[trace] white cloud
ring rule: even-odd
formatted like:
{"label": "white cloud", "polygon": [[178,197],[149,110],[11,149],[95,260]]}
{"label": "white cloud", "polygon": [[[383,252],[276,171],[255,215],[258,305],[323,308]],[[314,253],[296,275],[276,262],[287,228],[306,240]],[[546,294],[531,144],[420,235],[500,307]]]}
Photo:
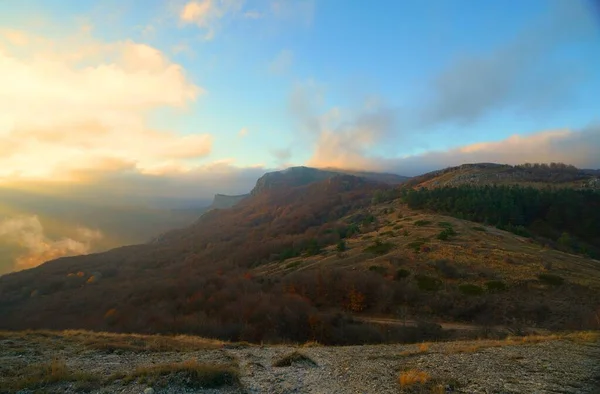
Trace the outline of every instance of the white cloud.
{"label": "white cloud", "polygon": [[221,20],[227,16],[234,15],[239,13],[243,4],[244,0],[201,0],[197,1],[189,1],[182,7],[179,16],[181,21],[185,24],[194,24],[199,28],[205,31],[204,39],[209,40],[214,39],[215,31],[219,26]]}
{"label": "white cloud", "polygon": [[103,237],[101,231],[83,227],[77,229],[75,236],[71,237],[65,237],[53,240],[46,235],[43,227],[37,216],[21,216],[7,219],[0,220],[0,238],[4,243],[13,244],[26,251],[16,259],[14,270],[26,269],[34,267],[42,263],[59,257],[84,254],[89,253],[93,243]]}
{"label": "white cloud", "polygon": [[269,64],[269,72],[276,74],[283,74],[288,71],[291,67],[293,63],[294,59],[294,54],[292,50],[284,49],[279,52],[276,56]]}
{"label": "white cloud", "polygon": [[212,138],[209,134],[180,135],[174,132],[149,129],[145,121],[148,111],[163,107],[184,108],[204,93],[203,89],[188,80],[181,66],[172,62],[160,51],[150,46],[129,41],[103,42],[87,37],[73,37],[60,40],[52,40],[18,31],[1,31],[0,38],[19,36],[30,43],[25,52],[15,45],[8,45],[0,53],[0,125],[0,181],[34,178],[73,179],[73,175],[85,172],[126,170],[141,172],[153,172],[156,168],[172,165],[187,168],[193,167],[193,161],[210,154]]}

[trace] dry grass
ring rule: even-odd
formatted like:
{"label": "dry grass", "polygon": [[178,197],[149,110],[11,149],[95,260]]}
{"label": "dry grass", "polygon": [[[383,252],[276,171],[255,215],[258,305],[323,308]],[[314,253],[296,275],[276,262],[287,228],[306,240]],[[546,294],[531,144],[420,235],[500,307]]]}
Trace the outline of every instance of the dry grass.
{"label": "dry grass", "polygon": [[414,369],[409,370],[400,372],[398,379],[399,384],[403,388],[409,387],[418,384],[425,385],[432,377],[426,372],[420,370]]}
{"label": "dry grass", "polygon": [[483,349],[508,346],[512,346],[534,344],[553,341],[566,340],[581,343],[591,343],[600,341],[600,331],[581,331],[583,332],[562,333],[543,335],[532,335],[519,337],[517,336],[510,336],[503,340],[480,340],[476,341],[448,343],[445,349],[445,354],[464,353],[473,353]]}
{"label": "dry grass", "polygon": [[60,343],[80,345],[87,349],[113,352],[117,350],[135,352],[155,352],[174,351],[181,352],[221,348],[225,342],[200,337],[181,335],[173,336],[131,334],[123,334],[77,330],[53,331],[45,330],[25,331],[0,331],[0,339],[16,339],[25,340],[29,342],[57,347]]}
{"label": "dry grass", "polygon": [[42,389],[50,385],[66,382],[75,382],[78,389],[83,390],[88,390],[100,384],[101,378],[93,374],[80,371],[74,371],[68,368],[64,360],[55,359],[50,362],[30,365],[22,368],[5,371],[2,393],[5,388],[9,392],[16,392],[22,390],[35,390]]}
{"label": "dry grass", "polygon": [[317,364],[311,358],[307,356],[302,353],[296,351],[292,353],[284,356],[273,363],[273,367],[288,367],[294,364],[303,364],[311,366],[316,366]]}
{"label": "dry grass", "polygon": [[125,383],[129,383],[133,381],[138,381],[150,384],[183,383],[187,386],[198,388],[211,388],[236,385],[240,384],[239,377],[239,372],[237,366],[230,364],[218,365],[199,363],[195,360],[190,360],[185,362],[175,363],[156,364],[145,366],[140,366],[130,373],[113,375],[110,380],[122,379]]}

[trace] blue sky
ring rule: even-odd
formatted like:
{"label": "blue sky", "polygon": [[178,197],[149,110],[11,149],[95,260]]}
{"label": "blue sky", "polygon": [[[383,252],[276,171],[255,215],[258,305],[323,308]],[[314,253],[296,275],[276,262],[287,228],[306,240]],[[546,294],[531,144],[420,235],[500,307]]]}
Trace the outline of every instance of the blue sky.
{"label": "blue sky", "polygon": [[[120,171],[166,176],[187,173],[219,167],[272,169],[292,165],[356,167],[412,174],[431,169],[427,162],[414,166],[416,159],[455,151],[447,165],[475,158],[459,152],[474,151],[473,144],[498,143],[477,157],[509,162],[516,160],[506,140],[515,134],[523,138],[522,151],[532,153],[518,158],[524,161],[570,160],[581,166],[597,165],[593,157],[580,158],[582,149],[557,153],[556,129],[568,133],[567,140],[584,135],[585,146],[595,143],[600,113],[600,18],[591,0],[477,2],[465,0],[439,1],[374,1],[309,0],[85,1],[25,1],[0,3],[0,27],[42,37],[50,48],[73,45],[74,51],[126,42],[152,48],[181,70],[181,78],[198,93],[180,105],[160,101],[160,87],[154,91],[158,104],[148,104],[132,117],[122,112],[124,118],[178,138],[188,135],[204,136],[211,146],[198,148],[198,153],[159,159],[156,151],[110,154],[110,143],[97,156],[101,169],[87,162],[84,168],[104,173],[107,160]],[[68,64],[73,74],[85,67],[122,66],[115,59],[91,57],[78,64]],[[54,172],[30,171],[38,177],[51,179],[65,169],[62,161]],[[41,45],[11,51],[15,60],[22,51],[45,53]],[[143,131],[124,140],[138,145],[144,143]],[[526,137],[544,135],[541,152],[535,145]],[[91,115],[96,104],[104,110],[112,99],[85,107]],[[10,174],[27,174],[14,160],[6,165],[18,168]],[[91,118],[78,120],[78,125],[88,121],[104,125],[110,122]],[[122,122],[113,131],[122,136],[128,133]],[[74,158],[68,171],[81,173]],[[135,96],[137,86],[132,84],[127,93]],[[89,133],[78,126],[70,133]],[[26,125],[17,119],[8,124]],[[167,143],[188,145],[182,140]]]}

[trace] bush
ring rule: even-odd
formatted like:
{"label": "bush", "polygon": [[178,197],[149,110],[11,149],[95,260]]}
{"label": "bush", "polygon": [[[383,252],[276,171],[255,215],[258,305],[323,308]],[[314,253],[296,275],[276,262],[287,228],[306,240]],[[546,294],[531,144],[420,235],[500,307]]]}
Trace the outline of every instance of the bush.
{"label": "bush", "polygon": [[311,366],[315,366],[317,365],[312,359],[305,355],[296,351],[283,357],[275,361],[273,364],[274,367],[288,367],[294,364],[302,364]]}
{"label": "bush", "polygon": [[410,271],[401,268],[396,271],[395,278],[397,280],[403,279],[408,277],[409,275],[410,277]]}
{"label": "bush", "polygon": [[463,284],[458,286],[459,290],[462,294],[475,296],[476,295],[480,295],[484,293],[484,289],[479,286],[472,284]]}
{"label": "bush", "polygon": [[439,223],[438,221],[438,225],[441,227],[447,228],[451,228],[452,226],[453,225],[449,222],[444,221],[440,221]]}
{"label": "bush", "polygon": [[470,228],[472,228],[472,230],[483,232],[486,232],[487,230],[483,227],[479,226],[475,226]]}
{"label": "bush", "polygon": [[344,240],[340,240],[337,245],[336,248],[337,251],[339,252],[343,252],[347,250],[346,244]]}
{"label": "bush", "polygon": [[444,277],[451,279],[456,279],[460,277],[462,277],[461,276],[458,270],[455,266],[451,265],[448,260],[438,260],[436,261],[435,261],[434,265],[437,271],[441,273]]}
{"label": "bush", "polygon": [[424,245],[424,242],[422,241],[415,241],[408,244],[407,243],[407,247],[410,249],[412,249],[416,252],[419,252],[422,245]]}
{"label": "bush", "polygon": [[393,244],[389,243],[384,243],[379,240],[376,240],[373,245],[371,245],[364,249],[364,251],[368,253],[372,253],[378,255],[383,255],[387,253],[393,248]]}
{"label": "bush", "polygon": [[564,278],[557,275],[551,274],[539,274],[538,277],[539,280],[547,284],[554,286],[559,286],[563,284],[564,282]]}
{"label": "bush", "polygon": [[488,291],[491,292],[497,292],[506,290],[507,287],[505,283],[501,281],[489,281],[485,284],[486,286]]}
{"label": "bush", "polygon": [[414,222],[415,227],[416,226],[418,226],[420,227],[432,224],[432,222],[428,220],[418,220]]}
{"label": "bush", "polygon": [[438,278],[428,276],[424,275],[419,275],[415,277],[417,281],[418,286],[420,290],[429,291],[435,291],[439,290],[442,286],[443,282]]}
{"label": "bush", "polygon": [[377,273],[383,275],[385,275],[386,271],[385,267],[374,265],[373,265],[369,267],[369,271]]}

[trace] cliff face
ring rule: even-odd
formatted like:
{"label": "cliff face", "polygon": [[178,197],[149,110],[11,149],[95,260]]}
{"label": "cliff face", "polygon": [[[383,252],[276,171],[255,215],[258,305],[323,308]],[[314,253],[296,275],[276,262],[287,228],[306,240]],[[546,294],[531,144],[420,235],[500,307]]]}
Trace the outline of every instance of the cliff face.
{"label": "cliff face", "polygon": [[235,195],[233,196],[221,194],[216,194],[210,207],[209,206],[209,210],[216,209],[227,209],[233,207],[245,198],[249,196],[249,194],[239,195]]}
{"label": "cliff face", "polygon": [[297,187],[324,180],[337,175],[337,172],[327,171],[306,167],[292,167],[285,170],[268,173],[259,178],[254,189],[249,193],[253,196],[269,190],[278,189]]}
{"label": "cliff face", "polygon": [[331,169],[320,169],[301,166],[299,167],[292,167],[282,171],[268,173],[258,179],[255,187],[250,194],[254,196],[265,191],[283,188],[297,187],[343,175],[349,175],[365,179],[371,181],[389,184],[400,184],[409,178],[393,174]]}

